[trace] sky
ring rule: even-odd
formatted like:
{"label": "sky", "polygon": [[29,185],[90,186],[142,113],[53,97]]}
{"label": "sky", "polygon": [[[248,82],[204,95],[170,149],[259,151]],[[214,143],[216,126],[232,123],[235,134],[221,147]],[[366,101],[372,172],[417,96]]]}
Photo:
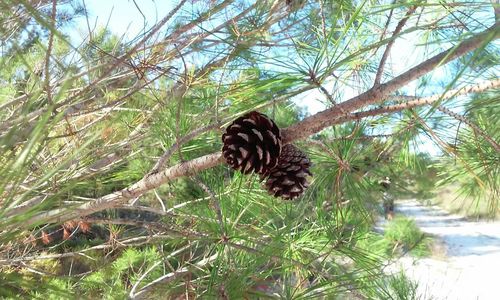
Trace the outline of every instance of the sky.
{"label": "sky", "polygon": [[[149,28],[155,24],[169,12],[177,1],[161,0],[156,1],[152,0],[136,0],[136,4],[140,5],[140,11],[132,0],[83,0],[87,9],[89,18],[88,22],[91,29],[107,27],[114,33],[121,35],[123,34],[125,39],[130,39],[138,35],[143,32],[144,28]],[[88,27],[86,18],[82,18],[78,20],[79,34],[83,37],[88,35]]]}

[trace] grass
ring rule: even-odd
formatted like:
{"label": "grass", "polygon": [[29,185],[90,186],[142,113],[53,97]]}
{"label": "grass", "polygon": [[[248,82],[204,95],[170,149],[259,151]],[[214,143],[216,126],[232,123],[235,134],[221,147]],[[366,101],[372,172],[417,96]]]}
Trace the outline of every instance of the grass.
{"label": "grass", "polygon": [[433,255],[434,242],[432,237],[422,232],[413,220],[400,216],[388,222],[382,235],[375,232],[368,234],[362,239],[357,241],[357,247],[368,251],[373,255],[388,258],[401,255],[408,253],[415,257],[427,257]]}
{"label": "grass", "polygon": [[406,217],[398,216],[387,224],[384,234],[384,238],[387,242],[387,245],[391,248],[385,249],[393,253],[409,253],[414,256],[419,257],[425,257],[431,254],[430,247],[432,242],[431,238],[420,230],[414,221]]}

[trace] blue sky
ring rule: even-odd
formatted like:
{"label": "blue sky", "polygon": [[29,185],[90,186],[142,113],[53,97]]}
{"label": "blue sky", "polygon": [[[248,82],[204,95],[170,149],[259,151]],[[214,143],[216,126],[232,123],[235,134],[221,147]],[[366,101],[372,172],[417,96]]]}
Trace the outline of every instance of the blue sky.
{"label": "blue sky", "polygon": [[[133,1],[125,0],[85,0],[84,2],[87,8],[89,20],[90,29],[108,27],[110,31],[119,35],[124,35],[125,41],[138,35],[152,26],[169,12],[177,1],[161,0],[157,1],[151,0],[135,0],[140,7],[140,12]],[[86,18],[82,18],[78,20],[77,27],[80,38],[88,35],[88,27]]]}

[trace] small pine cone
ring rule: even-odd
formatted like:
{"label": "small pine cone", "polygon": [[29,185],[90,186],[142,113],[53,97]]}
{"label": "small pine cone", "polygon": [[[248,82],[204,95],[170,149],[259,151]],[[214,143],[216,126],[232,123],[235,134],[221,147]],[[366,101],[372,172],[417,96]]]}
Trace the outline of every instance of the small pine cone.
{"label": "small pine cone", "polygon": [[233,169],[240,170],[244,175],[253,172],[260,174],[266,173],[277,165],[278,160],[281,150],[281,135],[280,130],[274,122],[265,115],[255,111],[253,111],[245,115],[236,119],[232,124],[228,126],[225,133],[223,134],[222,139],[224,145],[222,149],[223,155],[226,161]]}
{"label": "small pine cone", "polygon": [[267,175],[268,177],[266,181],[265,186],[269,193],[274,195],[276,197],[281,197],[288,200],[300,196],[309,185],[307,181],[307,175],[313,176],[309,169],[311,163],[306,154],[292,144],[288,144],[283,146],[279,161],[277,166],[267,174],[261,177],[263,178]]}

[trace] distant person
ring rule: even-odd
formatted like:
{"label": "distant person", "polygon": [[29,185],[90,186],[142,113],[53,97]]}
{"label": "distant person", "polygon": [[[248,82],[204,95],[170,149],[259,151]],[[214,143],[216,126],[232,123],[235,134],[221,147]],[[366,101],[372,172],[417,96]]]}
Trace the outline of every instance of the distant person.
{"label": "distant person", "polygon": [[385,219],[390,220],[392,220],[394,216],[394,199],[392,195],[390,194],[389,189],[390,191],[391,182],[389,177],[385,177],[383,180],[379,181],[379,183],[383,189],[383,203],[384,213]]}

